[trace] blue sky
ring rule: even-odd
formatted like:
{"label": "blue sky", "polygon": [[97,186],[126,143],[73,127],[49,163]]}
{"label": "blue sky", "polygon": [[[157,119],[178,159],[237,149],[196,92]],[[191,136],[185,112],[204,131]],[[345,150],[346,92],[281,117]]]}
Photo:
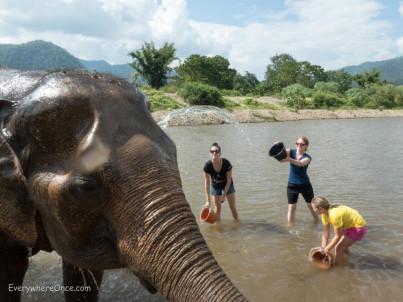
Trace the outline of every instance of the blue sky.
{"label": "blue sky", "polygon": [[111,0],[51,0],[0,0],[0,43],[18,44],[40,39],[52,42],[64,48],[79,58],[95,60],[102,59],[114,64],[127,63],[130,59],[127,54],[131,51],[140,47],[144,41],[154,41],[158,47],[165,42],[175,43],[177,54],[182,60],[191,54],[214,55],[222,55],[230,61],[232,67],[243,73],[247,71],[255,73],[261,80],[272,56],[281,53],[288,53],[298,60],[305,60],[322,66],[326,69],[335,69],[368,61],[382,60],[403,55],[403,0],[337,0],[287,0],[283,1],[243,0]]}

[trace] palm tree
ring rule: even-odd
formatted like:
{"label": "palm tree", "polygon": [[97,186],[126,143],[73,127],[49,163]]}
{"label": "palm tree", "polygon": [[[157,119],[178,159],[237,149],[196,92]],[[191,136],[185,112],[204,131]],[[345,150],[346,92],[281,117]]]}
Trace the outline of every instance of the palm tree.
{"label": "palm tree", "polygon": [[176,59],[175,54],[176,50],[173,43],[170,44],[166,43],[159,49],[156,49],[153,42],[145,42],[141,48],[128,54],[133,58],[133,62],[130,64],[138,74],[142,76],[148,83],[152,87],[157,89],[165,85],[167,81],[167,75],[172,69],[169,65]]}

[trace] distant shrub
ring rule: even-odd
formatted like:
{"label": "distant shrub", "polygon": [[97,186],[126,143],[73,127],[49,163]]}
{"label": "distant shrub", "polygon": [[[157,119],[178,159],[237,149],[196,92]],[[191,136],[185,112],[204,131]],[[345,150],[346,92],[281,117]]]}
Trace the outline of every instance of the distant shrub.
{"label": "distant shrub", "polygon": [[380,108],[388,108],[399,107],[403,106],[403,89],[390,84],[374,84],[368,86],[364,88],[355,88],[349,89],[346,93],[347,98],[349,103],[359,107],[371,108],[375,109]]}
{"label": "distant shrub", "polygon": [[329,81],[331,82],[319,82],[315,83],[314,88],[315,91],[320,91],[327,92],[336,93],[340,90],[339,88],[339,84],[335,82]]}
{"label": "distant shrub", "polygon": [[344,103],[342,98],[340,97],[335,93],[331,92],[327,92],[319,90],[320,91],[315,91],[313,95],[312,96],[312,103],[315,108],[333,108],[340,107]]}
{"label": "distant shrub", "polygon": [[366,90],[365,89],[357,88],[352,88],[348,90],[347,90],[345,94],[347,98],[347,103],[350,105],[358,107],[364,107],[367,102],[369,98],[369,96]]}
{"label": "distant shrub", "polygon": [[219,107],[224,107],[224,103],[223,98],[220,92],[217,88],[204,84],[192,82],[187,82],[177,93],[182,96],[190,105],[209,105]]}
{"label": "distant shrub", "polygon": [[168,96],[167,96],[162,92],[158,90],[149,87],[143,86],[141,89],[142,91],[147,97],[150,104],[150,108],[152,112],[156,111],[165,110],[174,110],[183,107],[182,105],[181,105],[172,98]]}
{"label": "distant shrub", "polygon": [[369,108],[391,108],[402,105],[403,93],[402,91],[393,85],[389,84],[375,84],[370,87],[372,90],[368,101],[365,106]]}
{"label": "distant shrub", "polygon": [[256,86],[254,91],[256,95],[264,96],[269,95],[273,94],[272,93],[271,89],[268,82],[266,81],[260,81]]}
{"label": "distant shrub", "polygon": [[287,106],[288,106],[296,110],[309,107],[309,102],[307,98],[312,95],[312,90],[300,84],[292,84],[282,89],[282,95],[286,100]]}

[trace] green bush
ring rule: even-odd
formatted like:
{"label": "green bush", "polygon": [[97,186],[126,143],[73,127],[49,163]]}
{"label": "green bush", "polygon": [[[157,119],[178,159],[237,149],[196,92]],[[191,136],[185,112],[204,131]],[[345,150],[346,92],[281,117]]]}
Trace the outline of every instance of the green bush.
{"label": "green bush", "polygon": [[349,103],[353,105],[358,107],[373,108],[373,109],[380,108],[388,108],[399,107],[403,106],[403,90],[399,87],[394,86],[390,84],[374,84],[368,86],[364,88],[355,88],[349,89],[346,93],[347,98]]}
{"label": "green bush", "polygon": [[304,85],[298,84],[292,84],[282,89],[282,95],[286,100],[286,105],[296,110],[309,107],[309,102],[307,98],[312,95],[312,90],[303,86]]}
{"label": "green bush", "polygon": [[347,98],[347,104],[357,107],[364,107],[367,102],[369,98],[369,96],[366,90],[365,89],[357,88],[352,88],[348,90],[347,90],[345,94]]}
{"label": "green bush", "polygon": [[321,91],[325,92],[336,93],[340,90],[339,88],[339,84],[335,82],[329,81],[331,82],[319,82],[315,83],[314,88],[315,91]]}
{"label": "green bush", "polygon": [[217,88],[204,84],[192,82],[187,82],[177,93],[182,96],[190,105],[209,105],[219,107],[224,107],[224,103],[223,98],[220,92]]}
{"label": "green bush", "polygon": [[394,86],[390,84],[376,84],[366,89],[371,89],[371,93],[368,101],[364,107],[371,108],[392,108],[397,106],[401,106],[403,96],[401,91]]}
{"label": "green bush", "polygon": [[259,84],[257,84],[254,91],[256,95],[264,96],[269,95],[272,93],[268,82],[264,80],[264,81],[259,82]]}
{"label": "green bush", "polygon": [[147,96],[148,100],[150,103],[150,108],[152,112],[156,111],[165,110],[173,110],[178,109],[183,107],[183,106],[170,97],[165,95],[164,93],[158,90],[149,87],[143,86],[141,89],[143,93]]}
{"label": "green bush", "polygon": [[320,89],[319,91],[315,91],[312,97],[312,103],[315,108],[333,108],[340,107],[344,103],[342,98],[340,98],[336,93],[321,91]]}

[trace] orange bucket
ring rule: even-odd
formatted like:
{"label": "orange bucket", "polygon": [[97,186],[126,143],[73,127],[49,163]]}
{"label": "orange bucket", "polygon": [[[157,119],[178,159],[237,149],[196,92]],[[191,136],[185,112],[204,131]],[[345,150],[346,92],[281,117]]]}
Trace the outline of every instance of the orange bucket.
{"label": "orange bucket", "polygon": [[323,269],[329,269],[333,266],[334,262],[334,258],[332,254],[330,252],[326,255],[321,253],[320,248],[321,247],[317,248],[312,248],[310,251],[309,255],[309,259],[312,263],[312,264],[318,268]]}
{"label": "orange bucket", "polygon": [[207,207],[203,207],[200,214],[200,220],[203,222],[205,222],[213,224],[216,222],[217,218],[216,213],[211,209]]}

